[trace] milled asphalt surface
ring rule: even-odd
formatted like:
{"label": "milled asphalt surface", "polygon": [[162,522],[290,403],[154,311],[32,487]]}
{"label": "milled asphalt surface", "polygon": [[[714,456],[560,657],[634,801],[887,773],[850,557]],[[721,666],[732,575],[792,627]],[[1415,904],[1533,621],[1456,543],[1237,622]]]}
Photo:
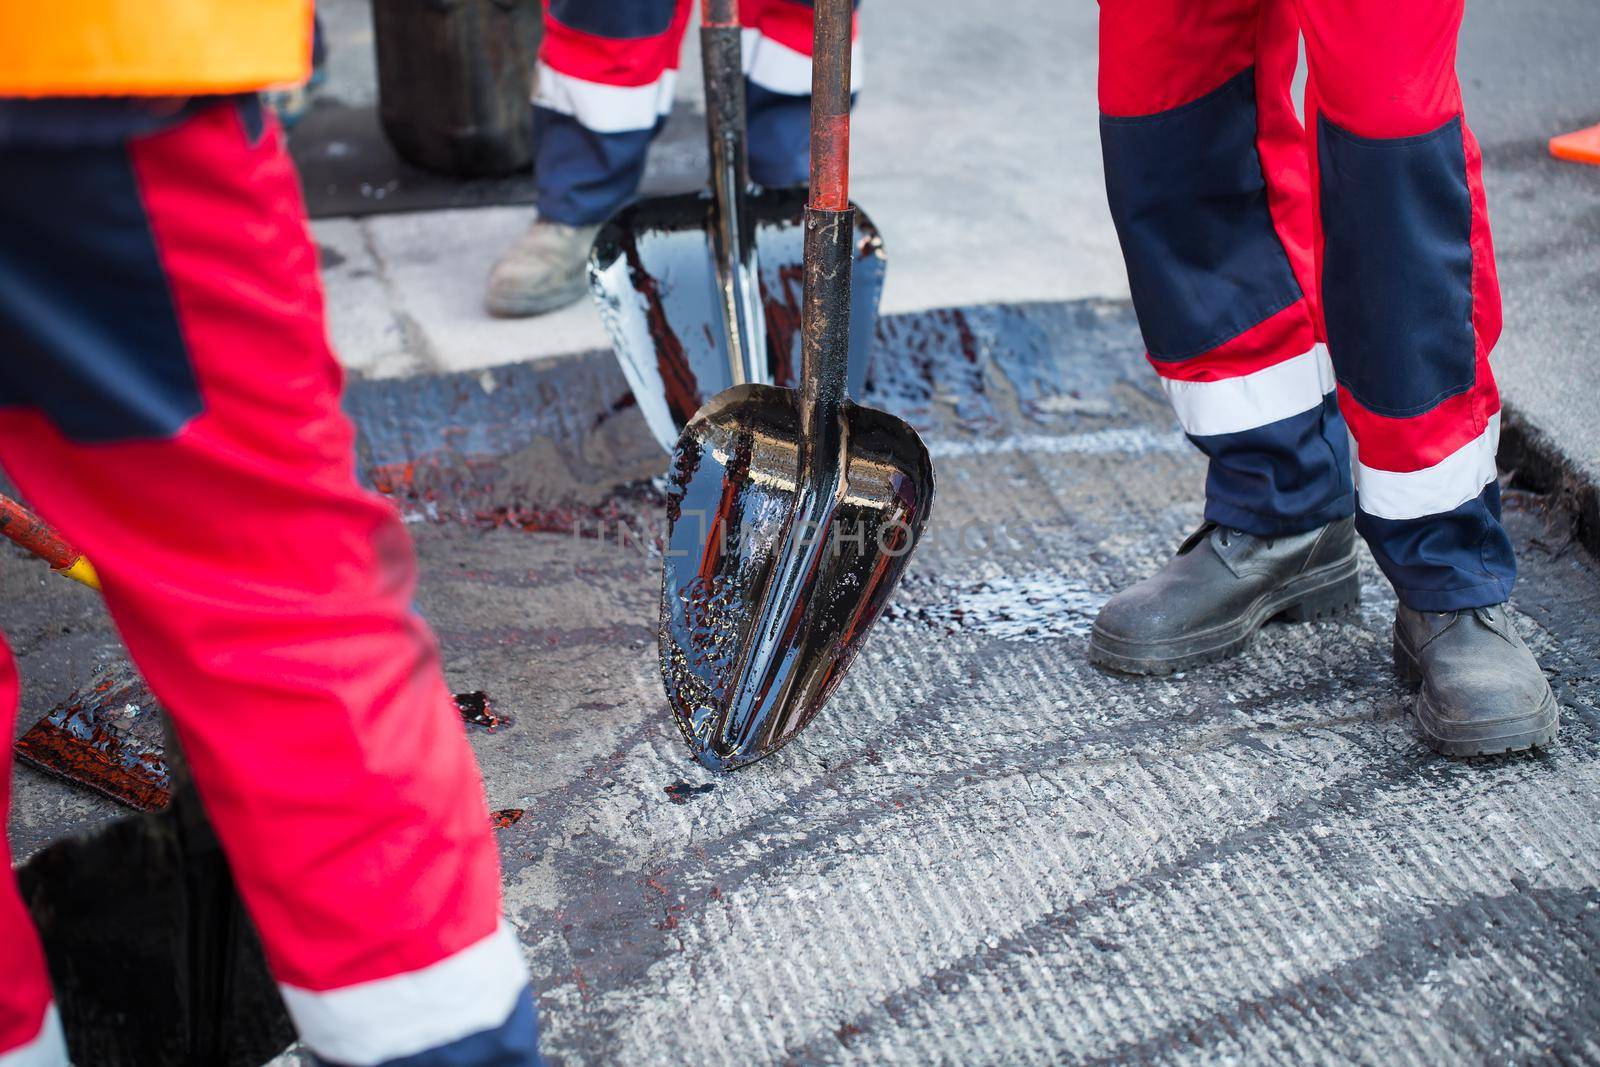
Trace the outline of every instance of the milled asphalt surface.
{"label": "milled asphalt surface", "polygon": [[[1369,563],[1360,612],[1307,626],[1271,625],[1246,657],[1161,681],[1111,677],[1084,662],[1086,626],[1107,594],[1157,566],[1197,518],[1201,470],[1150,384],[1126,306],[1089,302],[926,312],[883,322],[871,399],[910,417],[927,435],[941,479],[933,526],[891,610],[830,705],[799,741],[753,768],[718,778],[691,760],[664,706],[653,641],[660,566],[647,534],[660,513],[647,480],[663,463],[607,355],[466,375],[356,384],[349,403],[363,429],[361,467],[380,481],[415,462],[414,489],[403,497],[424,565],[419,607],[439,632],[452,685],[488,691],[513,724],[472,734],[494,808],[525,808],[525,818],[500,832],[508,905],[535,973],[551,1057],[560,1063],[1474,1062],[1600,1058],[1600,763],[1600,572],[1542,498],[1513,491],[1508,516],[1525,569],[1515,606],[1564,706],[1560,743],[1551,753],[1447,763],[1415,741],[1387,653],[1393,598]],[[7,554],[1,612],[27,676],[26,721],[117,648],[90,596]],[[109,805],[24,768],[11,827],[20,852],[112,814]]]}

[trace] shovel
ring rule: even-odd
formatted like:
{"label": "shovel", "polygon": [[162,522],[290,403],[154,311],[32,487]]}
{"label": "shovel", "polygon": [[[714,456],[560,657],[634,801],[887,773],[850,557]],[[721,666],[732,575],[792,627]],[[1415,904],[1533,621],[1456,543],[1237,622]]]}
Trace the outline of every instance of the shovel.
{"label": "shovel", "polygon": [[[669,453],[687,422],[707,399],[732,386],[750,383],[794,385],[800,339],[804,191],[753,189],[748,181],[740,31],[735,0],[704,0],[701,36],[711,170],[710,192],[651,198],[622,209],[601,228],[591,249],[588,272],[590,288],[622,368],[648,426]],[[857,211],[850,339],[852,389],[863,387],[886,265],[882,243],[872,224]]]}
{"label": "shovel", "polygon": [[856,257],[855,212],[847,196],[851,0],[817,0],[815,10],[810,199],[805,216],[802,390],[755,384],[737,385],[715,396],[689,420],[675,448],[671,470],[660,626],[660,652],[666,692],[676,719],[697,759],[714,770],[732,770],[768,755],[791,739],[812,719],[843,676],[904,570],[931,508],[935,481],[928,451],[914,430],[898,418],[847,400],[847,369],[851,336],[852,262]]}

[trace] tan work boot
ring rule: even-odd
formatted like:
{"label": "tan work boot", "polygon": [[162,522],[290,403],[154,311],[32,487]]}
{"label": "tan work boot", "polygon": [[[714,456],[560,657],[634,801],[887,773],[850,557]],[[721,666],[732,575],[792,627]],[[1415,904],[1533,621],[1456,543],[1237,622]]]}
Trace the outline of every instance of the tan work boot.
{"label": "tan work boot", "polygon": [[599,225],[573,226],[537,218],[529,229],[499,260],[490,273],[486,301],[487,310],[497,317],[523,317],[543,314],[566,306],[580,299],[586,289],[586,260]]}

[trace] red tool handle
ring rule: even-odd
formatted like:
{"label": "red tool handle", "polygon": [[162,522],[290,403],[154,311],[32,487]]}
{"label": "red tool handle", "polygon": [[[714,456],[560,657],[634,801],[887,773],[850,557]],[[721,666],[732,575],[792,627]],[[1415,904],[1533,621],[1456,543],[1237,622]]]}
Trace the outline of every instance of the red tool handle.
{"label": "red tool handle", "polygon": [[810,207],[840,212],[848,207],[851,58],[853,0],[815,0],[814,18]]}
{"label": "red tool handle", "polygon": [[55,530],[18,502],[0,494],[0,533],[45,561],[54,569],[61,570],[70,567],[80,555]]}
{"label": "red tool handle", "polygon": [[101,588],[99,579],[92,565],[46,523],[18,502],[0,494],[0,533],[46,561],[56,572],[96,590]]}
{"label": "red tool handle", "polygon": [[738,5],[737,0],[702,0],[702,26],[706,28],[718,28],[735,27],[739,26]]}

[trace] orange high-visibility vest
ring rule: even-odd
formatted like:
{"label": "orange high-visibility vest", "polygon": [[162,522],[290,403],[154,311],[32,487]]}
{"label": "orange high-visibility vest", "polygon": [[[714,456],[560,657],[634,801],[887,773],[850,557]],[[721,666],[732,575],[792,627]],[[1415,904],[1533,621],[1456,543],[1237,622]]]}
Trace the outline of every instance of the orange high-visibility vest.
{"label": "orange high-visibility vest", "polygon": [[187,95],[248,91],[305,80],[309,72],[312,29],[312,0],[0,0],[0,96]]}

